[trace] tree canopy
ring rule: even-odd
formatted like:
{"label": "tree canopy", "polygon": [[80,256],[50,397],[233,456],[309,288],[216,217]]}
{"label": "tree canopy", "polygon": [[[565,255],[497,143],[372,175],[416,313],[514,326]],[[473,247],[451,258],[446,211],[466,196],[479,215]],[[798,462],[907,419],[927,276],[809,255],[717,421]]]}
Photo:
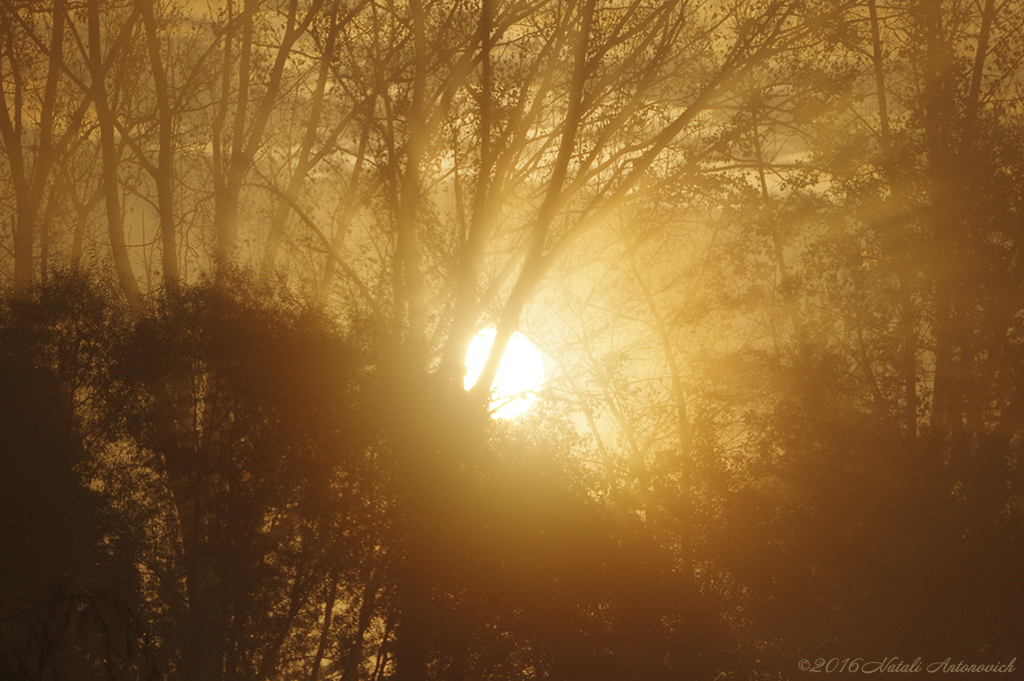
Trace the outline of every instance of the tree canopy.
{"label": "tree canopy", "polygon": [[[0,647],[0,674],[17,678],[344,679],[563,679],[794,678],[801,658],[1009,663],[1024,632],[1016,567],[1024,556],[1021,455],[1024,450],[1022,217],[1024,6],[1011,0],[284,0],[13,0],[0,7]],[[489,396],[506,344],[518,330],[539,346],[548,376],[532,409],[516,419],[489,419]],[[497,335],[475,388],[464,390],[465,352],[477,331],[491,324]]]}

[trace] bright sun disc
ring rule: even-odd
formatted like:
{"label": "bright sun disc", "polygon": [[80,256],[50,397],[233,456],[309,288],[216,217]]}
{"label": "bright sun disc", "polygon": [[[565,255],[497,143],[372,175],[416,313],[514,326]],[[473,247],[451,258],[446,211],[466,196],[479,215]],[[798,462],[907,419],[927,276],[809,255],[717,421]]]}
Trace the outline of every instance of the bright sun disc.
{"label": "bright sun disc", "polygon": [[[515,332],[511,338],[504,354],[494,382],[491,406],[494,418],[511,419],[527,411],[537,398],[534,391],[543,383],[544,377],[543,361],[536,347],[521,333]],[[481,330],[471,341],[465,360],[467,370],[464,385],[467,391],[475,385],[495,339],[496,329],[492,326]]]}

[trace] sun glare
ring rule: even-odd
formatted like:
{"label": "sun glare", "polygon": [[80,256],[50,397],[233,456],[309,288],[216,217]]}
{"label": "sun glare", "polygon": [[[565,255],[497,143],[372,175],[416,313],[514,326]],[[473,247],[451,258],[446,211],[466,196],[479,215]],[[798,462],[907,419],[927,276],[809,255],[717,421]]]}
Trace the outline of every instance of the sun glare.
{"label": "sun glare", "polygon": [[[515,418],[528,410],[537,399],[535,391],[544,381],[543,361],[538,350],[522,333],[515,332],[506,348],[494,382],[491,406],[493,417],[504,419]],[[481,330],[471,341],[465,360],[467,370],[464,385],[467,391],[476,384],[495,338],[496,330],[493,326]]]}

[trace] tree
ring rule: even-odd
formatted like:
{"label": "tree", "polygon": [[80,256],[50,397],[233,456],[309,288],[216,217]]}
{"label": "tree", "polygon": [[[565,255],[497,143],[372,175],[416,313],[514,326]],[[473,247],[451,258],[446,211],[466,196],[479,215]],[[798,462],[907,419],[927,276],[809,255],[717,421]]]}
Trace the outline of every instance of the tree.
{"label": "tree", "polygon": [[[849,640],[858,627],[878,634],[863,636],[864,646],[880,650],[898,640],[918,650],[998,648],[1020,621],[997,607],[992,591],[1013,591],[1012,578],[999,570],[985,571],[986,587],[977,582],[980,568],[971,556],[992,555],[1016,543],[1018,479],[1010,470],[1016,434],[1005,428],[1010,394],[995,377],[1016,371],[1007,351],[1017,333],[1008,311],[1019,293],[1012,245],[1002,235],[1014,226],[1018,192],[1002,183],[1007,170],[1016,165],[1016,123],[1003,110],[1003,81],[1020,68],[1014,56],[994,63],[988,45],[1016,25],[1016,9],[914,2],[884,9],[869,1],[851,11],[831,45],[832,57],[799,99],[774,98],[760,113],[776,150],[800,149],[785,137],[798,132],[805,155],[796,165],[749,147],[775,231],[785,224],[790,233],[775,256],[779,303],[765,309],[790,322],[781,335],[772,324],[773,348],[747,352],[775,397],[755,428],[766,434],[748,450],[756,483],[736,499],[736,523],[759,520],[763,532],[788,528],[773,540],[786,548],[779,561],[817,565],[827,576],[818,583],[815,610],[846,609],[831,622],[838,640]],[[756,550],[743,559],[725,545],[720,549],[753,581],[764,556]],[[832,88],[844,94],[839,106],[807,108]],[[934,625],[939,617],[973,623],[962,628]],[[998,623],[979,633],[982,609]],[[793,573],[792,585],[814,583],[806,574]],[[883,612],[858,603],[887,604]],[[800,522],[785,522],[783,513],[796,514]],[[963,599],[945,597],[951,592],[972,594]],[[772,192],[763,178],[778,177]],[[844,605],[844,593],[859,594]],[[794,599],[792,589],[776,597]]]}
{"label": "tree", "polygon": [[[66,38],[67,11],[64,2],[56,2],[48,18],[45,12],[33,12],[30,5],[23,3],[8,4],[3,11],[4,105],[0,111],[0,126],[15,212],[12,238],[13,280],[23,287],[34,278],[34,245],[46,194],[56,164],[62,153],[81,132],[82,119],[89,100],[79,103],[73,93],[67,93],[61,86],[61,61]],[[25,26],[46,32],[46,50],[41,53],[33,49],[25,30]]]}
{"label": "tree", "polygon": [[[122,338],[105,346],[112,376],[90,379],[95,401],[72,404],[70,424],[93,424],[103,436],[86,443],[110,509],[139,571],[142,617],[157,631],[166,670],[184,677],[428,678],[526,675],[661,678],[741,674],[760,660],[777,670],[835,640],[961,648],[1003,650],[1020,624],[993,594],[1013,592],[1007,570],[975,561],[1019,532],[1017,344],[1020,133],[1010,97],[1019,68],[1019,15],[1014,3],[737,1],[683,3],[517,0],[471,3],[230,0],[208,8],[150,1],[53,3],[5,10],[7,215],[14,226],[9,272],[20,288],[61,261],[115,275],[133,307]],[[487,419],[489,393],[506,341],[520,328],[541,343],[552,365],[543,406],[513,425]],[[463,356],[475,331],[493,323],[499,336],[476,388],[463,390]],[[970,636],[941,624],[946,613],[970,622],[997,613]],[[47,154],[29,129],[52,127]],[[952,584],[966,596],[938,598]]]}

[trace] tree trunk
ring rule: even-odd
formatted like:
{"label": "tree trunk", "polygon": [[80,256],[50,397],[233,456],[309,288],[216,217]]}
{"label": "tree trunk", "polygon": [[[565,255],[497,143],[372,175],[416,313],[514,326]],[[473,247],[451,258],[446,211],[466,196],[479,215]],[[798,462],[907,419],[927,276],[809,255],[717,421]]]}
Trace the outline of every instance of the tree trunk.
{"label": "tree trunk", "polygon": [[125,241],[123,216],[119,200],[118,168],[119,160],[115,144],[113,115],[106,89],[101,51],[102,46],[99,2],[89,2],[88,7],[89,67],[92,83],[93,99],[100,131],[104,196],[111,249],[116,272],[122,291],[131,306],[138,307],[142,301],[142,296],[130,262],[128,249]]}
{"label": "tree trunk", "polygon": [[141,0],[140,8],[145,26],[148,52],[157,102],[158,132],[158,158],[155,176],[160,232],[163,280],[165,291],[173,298],[177,292],[180,278],[175,234],[173,181],[174,177],[173,120],[170,99],[171,93],[160,50],[160,42],[154,13],[155,0]]}

